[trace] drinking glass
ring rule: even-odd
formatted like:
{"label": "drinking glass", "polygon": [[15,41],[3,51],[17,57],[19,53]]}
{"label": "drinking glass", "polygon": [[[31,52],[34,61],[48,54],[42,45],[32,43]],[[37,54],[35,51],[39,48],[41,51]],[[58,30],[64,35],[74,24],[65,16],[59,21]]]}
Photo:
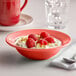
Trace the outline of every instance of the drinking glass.
{"label": "drinking glass", "polygon": [[64,28],[67,22],[68,16],[69,4],[70,0],[45,0],[45,7],[46,17],[48,25],[48,28],[54,27],[55,29],[59,29]]}

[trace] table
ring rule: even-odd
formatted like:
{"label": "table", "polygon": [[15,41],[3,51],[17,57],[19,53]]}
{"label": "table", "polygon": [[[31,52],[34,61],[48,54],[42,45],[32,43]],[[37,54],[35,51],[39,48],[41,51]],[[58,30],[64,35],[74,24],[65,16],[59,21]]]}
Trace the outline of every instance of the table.
{"label": "table", "polygon": [[[4,32],[6,31],[0,31],[0,76],[76,76],[76,70],[72,71],[62,70],[64,69],[55,68],[50,66],[51,59],[40,61],[38,61],[30,60],[21,56],[16,50],[17,49],[15,49],[10,46],[6,44],[5,39],[5,38],[7,35],[8,34],[14,31]],[[33,17],[34,20],[32,24],[30,24],[30,28],[28,25],[25,29],[40,28],[40,29],[43,28],[47,28],[46,24],[45,13],[44,0],[28,0],[28,4],[27,5],[25,9],[24,7],[23,13],[27,14]],[[76,41],[76,9],[75,11],[76,5],[76,0],[71,0],[71,6],[69,14],[69,23],[67,25],[66,29],[60,30],[67,33],[71,36],[72,40],[72,41]],[[22,2],[23,4],[23,1]]]}

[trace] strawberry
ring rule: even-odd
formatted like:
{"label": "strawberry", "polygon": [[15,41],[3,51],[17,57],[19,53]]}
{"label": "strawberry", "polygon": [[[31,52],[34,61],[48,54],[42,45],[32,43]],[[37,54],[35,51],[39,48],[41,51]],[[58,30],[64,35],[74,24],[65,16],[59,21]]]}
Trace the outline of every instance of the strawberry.
{"label": "strawberry", "polygon": [[42,45],[47,45],[47,41],[45,39],[41,39],[36,43],[40,43]]}
{"label": "strawberry", "polygon": [[40,36],[41,38],[45,38],[49,36],[51,36],[46,32],[41,32]]}
{"label": "strawberry", "polygon": [[36,42],[38,39],[35,34],[31,34],[27,37],[30,38],[31,38],[35,40]]}
{"label": "strawberry", "polygon": [[29,48],[35,47],[35,42],[32,38],[28,38],[28,40],[26,42],[26,46]]}
{"label": "strawberry", "polygon": [[54,39],[52,38],[54,37],[48,37],[44,39],[46,40],[50,43],[55,43]]}

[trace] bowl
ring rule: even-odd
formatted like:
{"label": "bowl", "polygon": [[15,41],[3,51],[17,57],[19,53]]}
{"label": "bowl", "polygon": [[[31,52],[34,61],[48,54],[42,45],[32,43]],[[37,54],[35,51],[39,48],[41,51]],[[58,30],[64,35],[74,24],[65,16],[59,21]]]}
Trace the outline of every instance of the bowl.
{"label": "bowl", "polygon": [[[48,59],[54,56],[59,52],[61,48],[65,47],[66,45],[70,43],[71,39],[70,36],[67,35],[67,34],[57,31],[53,30],[41,29],[27,29],[29,30],[24,30],[15,32],[8,35],[5,40],[6,40],[7,43],[11,46],[17,49],[17,50],[21,55],[30,59],[37,60],[43,60]],[[15,41],[18,37],[23,36],[25,36],[32,33],[35,34],[39,34],[44,31],[47,32],[52,36],[53,36],[58,39],[62,42],[62,45],[54,48],[44,49],[36,49],[24,48],[20,47],[16,45],[15,46]]]}

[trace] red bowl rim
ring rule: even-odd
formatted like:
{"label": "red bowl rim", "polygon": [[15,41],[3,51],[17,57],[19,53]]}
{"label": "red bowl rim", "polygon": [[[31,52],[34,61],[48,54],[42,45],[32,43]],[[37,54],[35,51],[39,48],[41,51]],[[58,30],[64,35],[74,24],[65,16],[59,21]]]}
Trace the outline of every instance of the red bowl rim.
{"label": "red bowl rim", "polygon": [[[32,30],[47,30],[49,29],[26,29],[28,30],[23,30],[14,32],[7,35],[5,39],[5,40],[7,43],[8,44],[11,46],[16,48],[17,49],[27,50],[30,51],[29,49],[32,49],[33,51],[38,50],[39,51],[40,50],[44,50],[42,51],[46,50],[50,49],[49,50],[53,49],[62,48],[66,46],[71,43],[71,37],[66,34],[62,32],[54,30],[51,30],[52,31],[58,32],[66,35],[67,36],[68,36],[69,40],[66,44],[52,48],[44,49],[36,49],[32,48],[34,49],[30,48],[23,48],[18,46],[14,44],[9,42],[8,39],[9,35],[19,32],[23,31]],[[49,31],[50,31],[50,30],[49,30]]]}

